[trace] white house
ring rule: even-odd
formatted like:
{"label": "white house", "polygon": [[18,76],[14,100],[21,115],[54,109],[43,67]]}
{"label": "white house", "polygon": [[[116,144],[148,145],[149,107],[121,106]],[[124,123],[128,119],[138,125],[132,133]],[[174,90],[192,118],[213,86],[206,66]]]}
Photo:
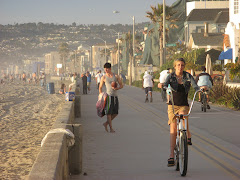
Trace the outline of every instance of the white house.
{"label": "white house", "polygon": [[[229,21],[225,30],[225,34],[228,35],[230,44],[230,47],[224,47],[224,51],[226,51],[231,48],[232,50],[232,62],[235,63],[237,57],[240,58],[240,54],[239,50],[240,46],[240,0],[229,0]],[[225,62],[225,64],[229,62],[230,61],[226,59]]]}

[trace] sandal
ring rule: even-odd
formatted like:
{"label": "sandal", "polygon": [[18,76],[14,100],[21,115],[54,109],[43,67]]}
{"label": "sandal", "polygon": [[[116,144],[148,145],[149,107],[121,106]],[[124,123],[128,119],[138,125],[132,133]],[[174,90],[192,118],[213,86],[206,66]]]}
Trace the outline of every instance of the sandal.
{"label": "sandal", "polygon": [[169,158],[168,161],[168,167],[174,166],[175,164],[174,158]]}
{"label": "sandal", "polygon": [[187,141],[188,145],[192,145],[191,138],[188,138],[188,143]]}

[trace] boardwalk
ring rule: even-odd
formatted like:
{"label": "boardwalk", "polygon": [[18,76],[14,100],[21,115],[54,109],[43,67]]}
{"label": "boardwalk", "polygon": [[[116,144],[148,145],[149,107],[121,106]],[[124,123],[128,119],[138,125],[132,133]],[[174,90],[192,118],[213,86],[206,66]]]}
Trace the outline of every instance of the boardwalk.
{"label": "boardwalk", "polygon": [[[95,106],[97,98],[97,91],[94,84],[92,88],[94,89],[90,95],[82,95],[82,118],[78,120],[83,126],[83,171],[85,175],[72,176],[71,180],[85,180],[89,179],[104,180],[112,179],[117,180],[144,179],[148,180],[171,179],[181,179],[179,172],[175,171],[174,167],[167,167],[167,160],[169,156],[169,127],[167,124],[167,105],[160,100],[160,93],[154,92],[153,95],[154,98],[153,103],[144,103],[144,91],[139,88],[126,86],[119,92],[120,110],[120,114],[113,122],[113,126],[117,133],[106,133],[102,124],[106,119],[106,117],[100,118],[97,116]],[[189,146],[189,164],[188,173],[185,179],[240,179],[240,142],[239,138],[240,117],[240,113],[226,109],[212,106],[211,110],[206,113],[201,112],[199,104],[196,103],[191,116],[190,129],[191,127],[193,146]]]}

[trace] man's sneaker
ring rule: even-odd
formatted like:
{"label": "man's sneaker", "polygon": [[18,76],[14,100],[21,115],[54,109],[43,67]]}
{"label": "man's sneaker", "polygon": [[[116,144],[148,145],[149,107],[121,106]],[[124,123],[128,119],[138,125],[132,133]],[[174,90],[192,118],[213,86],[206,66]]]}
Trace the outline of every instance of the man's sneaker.
{"label": "man's sneaker", "polygon": [[153,100],[152,96],[150,99],[150,102],[154,101]]}
{"label": "man's sneaker", "polygon": [[146,98],[145,101],[145,103],[148,102],[148,98]]}
{"label": "man's sneaker", "polygon": [[207,109],[210,109],[210,107],[211,106],[207,105]]}

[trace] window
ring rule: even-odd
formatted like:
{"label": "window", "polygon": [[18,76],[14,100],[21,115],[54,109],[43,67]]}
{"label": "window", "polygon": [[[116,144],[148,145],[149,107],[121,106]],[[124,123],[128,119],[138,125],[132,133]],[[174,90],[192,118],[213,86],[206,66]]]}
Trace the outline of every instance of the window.
{"label": "window", "polygon": [[238,14],[239,12],[239,0],[234,0],[234,14]]}
{"label": "window", "polygon": [[224,33],[225,32],[225,28],[220,28],[220,33]]}
{"label": "window", "polygon": [[204,26],[196,26],[196,32],[199,33],[204,33]]}

